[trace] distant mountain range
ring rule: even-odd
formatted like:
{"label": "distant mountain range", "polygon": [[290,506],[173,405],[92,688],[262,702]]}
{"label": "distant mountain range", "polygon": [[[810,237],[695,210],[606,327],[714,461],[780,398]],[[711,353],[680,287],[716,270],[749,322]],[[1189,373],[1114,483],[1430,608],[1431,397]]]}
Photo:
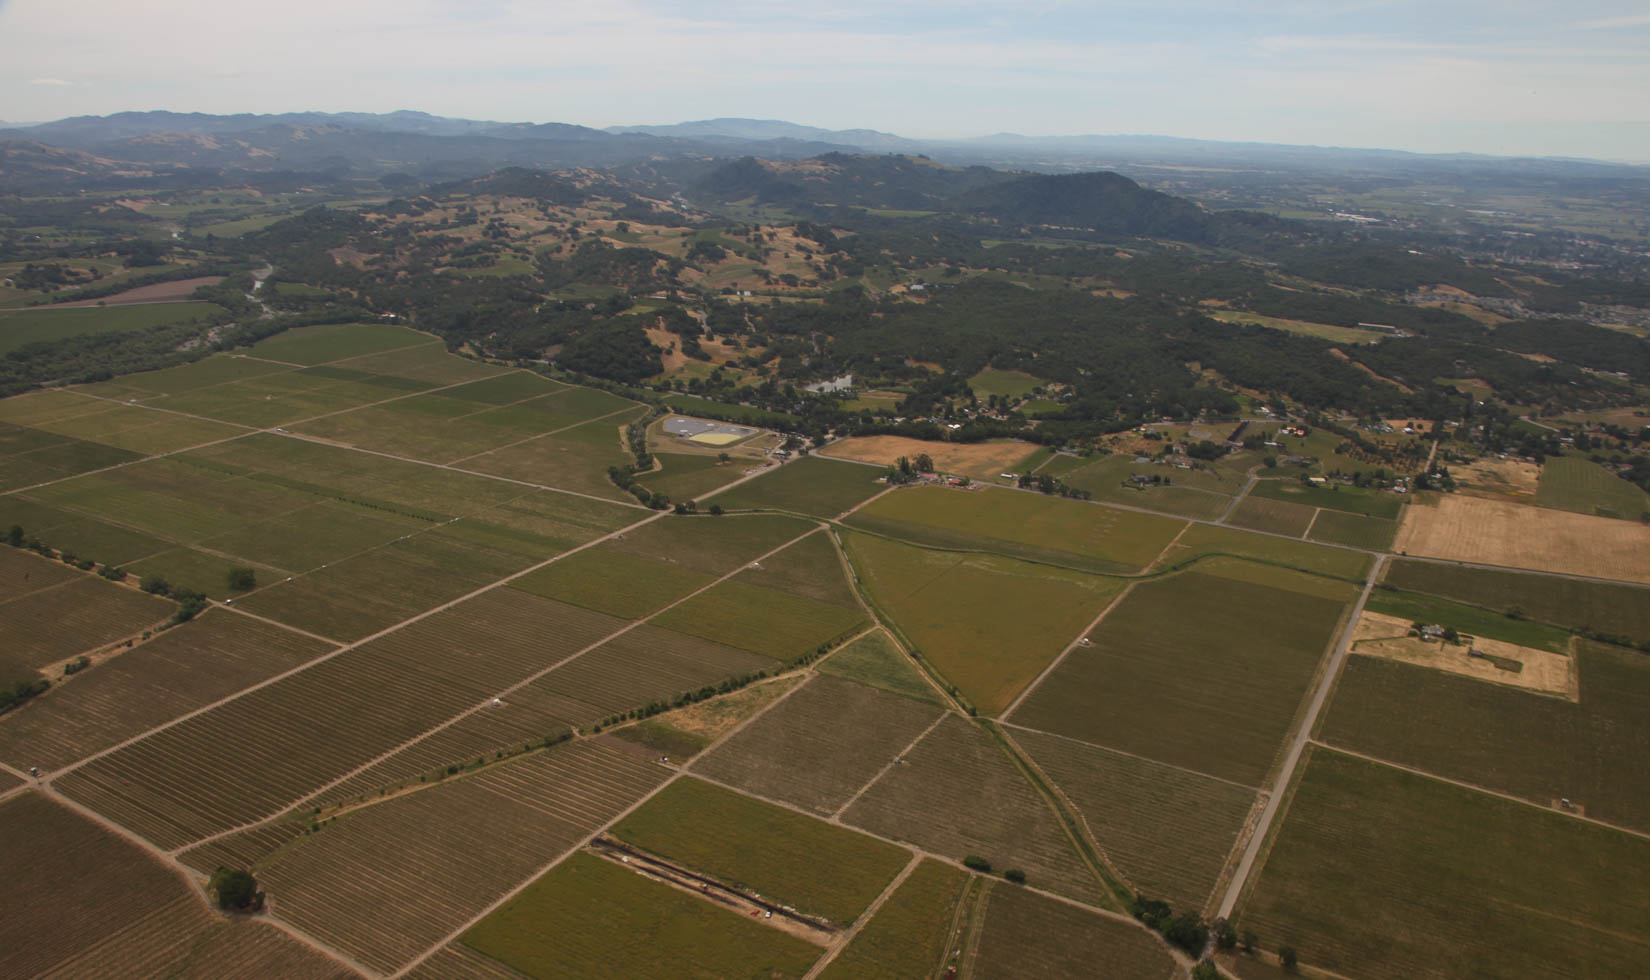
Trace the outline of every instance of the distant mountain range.
{"label": "distant mountain range", "polygon": [[74,117],[40,124],[0,128],[0,191],[39,192],[71,182],[80,187],[139,179],[161,186],[185,185],[231,173],[302,178],[375,178],[399,171],[425,182],[462,179],[504,167],[553,168],[655,167],[746,157],[780,161],[806,159],[830,153],[922,155],[944,164],[1052,173],[1178,166],[1373,174],[1476,173],[1553,178],[1650,180],[1650,167],[1570,160],[1422,154],[1392,151],[1223,142],[1153,136],[1078,136],[1032,137],[1003,133],[967,140],[917,140],[868,129],[831,130],[776,120],[723,118],[664,125],[596,128],[560,123],[514,123],[441,117],[422,112],[237,114],[223,115],[153,111]]}

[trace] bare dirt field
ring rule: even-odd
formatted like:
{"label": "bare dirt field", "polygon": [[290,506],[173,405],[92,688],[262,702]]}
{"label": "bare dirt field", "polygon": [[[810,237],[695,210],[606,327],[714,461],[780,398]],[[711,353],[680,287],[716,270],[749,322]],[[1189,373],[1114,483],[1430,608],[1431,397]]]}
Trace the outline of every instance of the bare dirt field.
{"label": "bare dirt field", "polygon": [[1468,646],[1426,641],[1408,635],[1411,624],[1402,618],[1366,611],[1356,624],[1352,649],[1355,653],[1395,660],[1528,690],[1557,695],[1580,703],[1579,674],[1575,658],[1547,651],[1480,637],[1474,639],[1471,649],[1504,661],[1513,661],[1522,665],[1521,671],[1503,669],[1487,658],[1468,656]]}
{"label": "bare dirt field", "polygon": [[1542,468],[1537,464],[1517,459],[1499,459],[1492,457],[1485,457],[1466,466],[1453,468],[1451,472],[1458,483],[1479,490],[1507,496],[1533,498],[1537,491]]}
{"label": "bare dirt field", "polygon": [[1650,526],[1500,501],[1455,495],[1419,495],[1407,510],[1393,549],[1401,553],[1650,584]]}
{"label": "bare dirt field", "polygon": [[216,284],[223,280],[223,276],[207,276],[159,283],[135,288],[101,298],[61,304],[63,308],[122,305],[146,303],[175,302],[187,300],[197,287]]}
{"label": "bare dirt field", "polygon": [[1015,441],[996,441],[966,444],[929,441],[897,436],[880,435],[848,438],[822,451],[824,455],[888,465],[895,465],[900,457],[914,458],[923,452],[929,455],[938,471],[965,475],[982,480],[993,480],[1002,472],[1018,472],[1017,466],[1036,450],[1031,444]]}

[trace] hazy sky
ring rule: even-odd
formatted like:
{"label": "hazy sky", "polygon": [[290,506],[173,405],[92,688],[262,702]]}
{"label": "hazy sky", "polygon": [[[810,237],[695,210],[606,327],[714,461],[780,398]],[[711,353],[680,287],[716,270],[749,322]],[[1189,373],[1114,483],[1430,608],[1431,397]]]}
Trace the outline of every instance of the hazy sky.
{"label": "hazy sky", "polygon": [[418,110],[474,118],[595,125],[663,123],[720,116],[775,118],[832,128],[868,127],[920,138],[1010,131],[1028,134],[1125,133],[1419,150],[1582,156],[1650,163],[1650,10],[1643,0],[1350,0],[1043,0],[817,0],[805,4],[748,0],[542,0],[0,0],[0,119],[31,121],[140,109],[229,112]]}

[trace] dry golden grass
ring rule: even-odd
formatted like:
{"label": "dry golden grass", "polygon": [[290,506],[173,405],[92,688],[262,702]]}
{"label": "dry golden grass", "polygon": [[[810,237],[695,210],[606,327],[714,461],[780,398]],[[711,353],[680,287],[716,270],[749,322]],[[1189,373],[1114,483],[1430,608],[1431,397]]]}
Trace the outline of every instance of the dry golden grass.
{"label": "dry golden grass", "polygon": [[1407,510],[1393,549],[1402,553],[1479,563],[1645,583],[1650,583],[1650,526],[1493,500],[1458,495],[1419,496]]}
{"label": "dry golden grass", "polygon": [[966,475],[980,480],[994,480],[1002,472],[1018,472],[1017,466],[1038,448],[1028,443],[1013,441],[995,441],[965,444],[928,441],[898,436],[880,435],[847,438],[822,451],[823,455],[839,457],[893,466],[901,456],[913,459],[923,453],[928,454],[939,471]]}
{"label": "dry golden grass", "polygon": [[1365,611],[1356,625],[1352,650],[1356,653],[1404,662],[1527,690],[1557,695],[1572,701],[1580,701],[1579,674],[1575,658],[1553,652],[1480,637],[1475,638],[1471,649],[1507,661],[1516,661],[1523,667],[1517,671],[1502,669],[1486,658],[1469,656],[1468,646],[1423,640],[1409,635],[1411,623],[1403,618]]}

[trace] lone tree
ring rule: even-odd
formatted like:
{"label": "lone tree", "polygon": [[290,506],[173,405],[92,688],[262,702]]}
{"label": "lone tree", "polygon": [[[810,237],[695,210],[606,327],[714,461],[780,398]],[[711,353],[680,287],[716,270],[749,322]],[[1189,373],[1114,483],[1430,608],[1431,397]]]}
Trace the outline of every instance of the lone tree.
{"label": "lone tree", "polygon": [[1298,968],[1298,953],[1294,947],[1285,945],[1279,948],[1278,953],[1280,964],[1283,969],[1293,972]]}
{"label": "lone tree", "polygon": [[211,878],[209,889],[216,894],[219,908],[229,911],[259,911],[263,907],[264,893],[258,889],[257,881],[250,872],[243,870],[231,870],[220,866]]}
{"label": "lone tree", "polygon": [[229,569],[226,576],[226,584],[231,591],[242,592],[248,591],[254,588],[256,584],[255,570],[249,567],[237,566]]}

